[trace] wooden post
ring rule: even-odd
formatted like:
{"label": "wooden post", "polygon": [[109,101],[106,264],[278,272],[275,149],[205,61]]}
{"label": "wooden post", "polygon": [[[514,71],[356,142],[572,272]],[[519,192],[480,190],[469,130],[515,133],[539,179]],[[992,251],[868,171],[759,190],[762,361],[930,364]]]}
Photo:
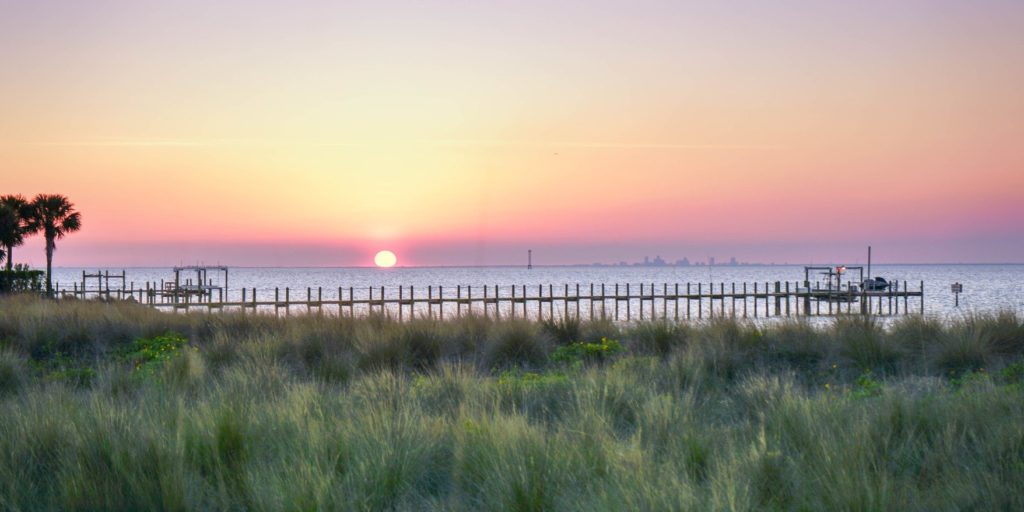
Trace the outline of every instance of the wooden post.
{"label": "wooden post", "polygon": [[639,317],[641,321],[644,319],[644,309],[643,305],[644,299],[644,292],[643,294],[644,287],[642,282],[640,283],[639,302]]}
{"label": "wooden post", "polygon": [[538,316],[537,321],[543,321],[543,285],[538,284],[538,289],[537,303],[538,307]]}
{"label": "wooden post", "polygon": [[720,316],[724,318],[726,314],[725,312],[726,308],[725,307],[725,293],[724,282],[720,282]]}
{"label": "wooden post", "polygon": [[482,306],[483,304],[483,315],[486,319],[488,316],[487,302],[488,294],[488,287],[485,283],[484,287],[483,300]]}
{"label": "wooden post", "polygon": [[896,280],[895,283],[896,287],[895,288],[896,295],[895,300],[895,314],[898,315],[899,313],[899,290],[900,292],[899,280]]}
{"label": "wooden post", "polygon": [[919,292],[920,290],[920,314],[924,316],[925,308],[924,310],[925,305],[924,294],[924,282],[925,281],[921,280],[920,285]]}
{"label": "wooden post", "polygon": [[619,319],[619,285],[617,282],[615,285],[615,298],[614,302],[615,304],[614,308],[615,320],[618,321]]}
{"label": "wooden post", "polygon": [[575,299],[576,307],[576,319],[578,320],[580,317],[580,288],[579,283],[576,283]]}
{"label": "wooden post", "polygon": [[691,285],[688,281],[686,287],[686,316],[687,320],[691,319]]}
{"label": "wooden post", "polygon": [[781,291],[781,284],[778,280],[774,283],[775,299],[775,315],[780,317],[782,308],[781,298],[779,295]]}
{"label": "wooden post", "polygon": [[898,281],[894,281],[893,286],[890,286],[887,292],[888,311],[888,315],[892,316],[893,312],[893,307],[892,300],[894,291],[893,287],[898,285]]}
{"label": "wooden post", "polygon": [[702,318],[702,302],[703,297],[702,292],[702,283],[698,282],[697,298],[698,302],[698,319]]}
{"label": "wooden post", "polygon": [[736,300],[736,283],[732,281],[731,286],[731,317],[734,318],[736,317],[736,308],[735,304]]}
{"label": "wooden post", "polygon": [[789,281],[785,281],[785,300],[786,316],[789,317],[791,313],[790,308],[790,285]]}
{"label": "wooden post", "polygon": [[[626,306],[626,316],[627,316],[626,320],[628,323],[631,319],[631,300],[630,287],[630,283],[626,282],[626,301],[627,299]],[[641,305],[642,307],[642,302]]]}
{"label": "wooden post", "polygon": [[713,282],[709,282],[709,292],[708,296],[709,300],[709,319],[714,319],[714,289]]}
{"label": "wooden post", "polygon": [[746,291],[746,283],[744,280],[743,285],[743,316],[745,319],[746,315],[746,299],[748,299],[749,295]]}
{"label": "wooden post", "polygon": [[678,323],[679,317],[679,283],[674,283],[674,318]]}
{"label": "wooden post", "polygon": [[549,317],[552,321],[555,320],[554,310],[555,310],[553,290],[553,284],[549,284]]}
{"label": "wooden post", "polygon": [[461,318],[461,285],[457,285],[457,296],[456,300],[457,310],[457,318]]}
{"label": "wooden post", "polygon": [[527,293],[526,286],[524,283],[522,286],[522,304],[523,304],[522,308],[523,318],[528,319]]}
{"label": "wooden post", "polygon": [[594,285],[591,281],[590,285],[589,304],[589,317],[590,321],[594,321]]}
{"label": "wooden post", "polygon": [[663,283],[663,315],[662,319],[667,321],[667,304],[668,292],[667,283]]}
{"label": "wooden post", "polygon": [[398,308],[398,317],[400,324],[403,320],[403,304],[402,306],[403,298],[403,285],[399,285]]}
{"label": "wooden post", "polygon": [[568,299],[569,287],[566,282],[564,289],[564,294],[563,298],[564,314],[563,319],[568,319],[569,315],[569,297]]}
{"label": "wooden post", "polygon": [[439,284],[438,290],[439,288],[438,298],[439,312],[438,316],[439,320],[444,320],[443,306],[444,304],[443,290],[443,286]]}

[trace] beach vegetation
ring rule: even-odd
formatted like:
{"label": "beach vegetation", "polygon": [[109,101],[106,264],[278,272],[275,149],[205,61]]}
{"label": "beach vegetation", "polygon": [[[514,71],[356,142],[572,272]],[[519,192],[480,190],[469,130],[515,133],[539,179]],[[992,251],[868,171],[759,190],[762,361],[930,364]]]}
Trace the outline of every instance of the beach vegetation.
{"label": "beach vegetation", "polygon": [[540,322],[472,316],[442,321],[302,315],[286,317],[236,312],[169,314],[131,303],[83,300],[45,300],[36,295],[0,296],[0,508],[15,510],[763,510],[1016,510],[1024,508],[1024,338],[1021,318],[1012,312],[945,319],[898,318],[883,322],[840,318],[820,325],[794,320],[758,323],[724,318],[684,324],[579,322],[579,338],[563,342]]}

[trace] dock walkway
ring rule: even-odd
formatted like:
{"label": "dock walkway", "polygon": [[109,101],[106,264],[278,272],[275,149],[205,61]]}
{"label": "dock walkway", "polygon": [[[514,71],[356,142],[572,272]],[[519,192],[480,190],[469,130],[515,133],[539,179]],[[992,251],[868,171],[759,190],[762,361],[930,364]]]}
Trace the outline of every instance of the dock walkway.
{"label": "dock walkway", "polygon": [[808,282],[718,283],[669,283],[561,285],[514,285],[398,287],[341,287],[328,289],[325,297],[325,288],[259,290],[255,288],[215,289],[208,293],[186,294],[167,292],[165,284],[147,283],[142,288],[122,281],[121,289],[58,288],[58,297],[86,299],[132,300],[155,308],[176,311],[202,310],[215,311],[234,310],[289,314],[293,312],[322,313],[326,310],[345,316],[386,315],[402,320],[415,317],[442,318],[460,317],[467,314],[540,320],[572,317],[621,321],[652,319],[678,320],[723,317],[755,318],[849,314],[894,315],[924,312],[924,281],[916,290],[910,289],[905,281],[894,281],[888,290],[880,291],[822,289]]}

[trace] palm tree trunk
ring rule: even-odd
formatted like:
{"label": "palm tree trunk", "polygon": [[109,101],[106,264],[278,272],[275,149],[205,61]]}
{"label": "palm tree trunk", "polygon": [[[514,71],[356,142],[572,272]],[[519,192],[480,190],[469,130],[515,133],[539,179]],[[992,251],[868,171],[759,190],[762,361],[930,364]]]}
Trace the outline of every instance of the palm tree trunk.
{"label": "palm tree trunk", "polygon": [[48,296],[52,296],[52,258],[54,247],[53,239],[47,239],[46,248],[47,271],[46,272],[46,290]]}
{"label": "palm tree trunk", "polygon": [[8,272],[12,271],[12,256],[13,246],[6,246],[6,259],[7,257],[6,265],[6,269]]}

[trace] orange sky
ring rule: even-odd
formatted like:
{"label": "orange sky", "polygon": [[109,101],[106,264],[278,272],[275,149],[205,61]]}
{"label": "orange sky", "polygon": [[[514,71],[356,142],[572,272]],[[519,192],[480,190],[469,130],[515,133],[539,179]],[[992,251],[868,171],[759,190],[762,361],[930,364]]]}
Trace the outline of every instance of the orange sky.
{"label": "orange sky", "polygon": [[[58,265],[162,265],[197,259],[247,265],[368,265],[376,248],[395,248],[403,265],[519,263],[527,247],[543,247],[547,263],[633,260],[658,253],[668,258],[736,257],[757,261],[842,260],[853,246],[882,245],[892,261],[1024,261],[1024,143],[1024,58],[1024,6],[1015,2],[869,2],[840,6],[798,1],[779,5],[594,2],[478,4],[415,2],[269,4],[268,3],[18,2],[0,20],[0,193],[58,192],[69,196],[84,214],[84,229],[59,245]],[[42,261],[38,240],[21,251],[34,264]]]}

